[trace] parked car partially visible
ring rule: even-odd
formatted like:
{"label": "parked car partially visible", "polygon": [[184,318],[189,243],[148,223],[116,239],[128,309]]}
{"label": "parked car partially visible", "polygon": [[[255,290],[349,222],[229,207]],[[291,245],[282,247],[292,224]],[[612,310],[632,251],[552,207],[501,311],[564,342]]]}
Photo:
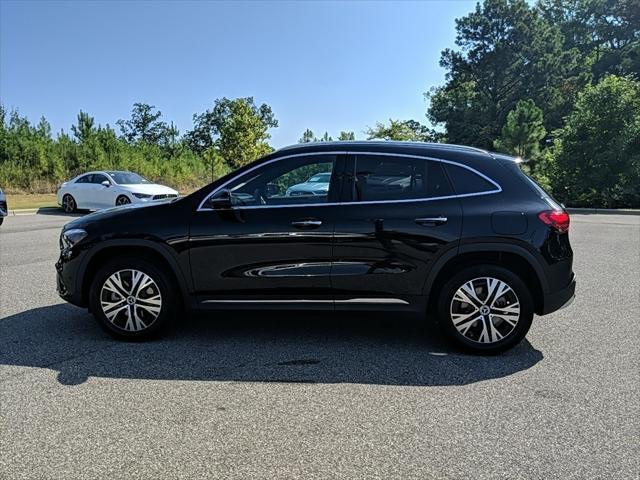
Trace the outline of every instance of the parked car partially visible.
{"label": "parked car partially visible", "polygon": [[63,208],[66,213],[72,213],[79,209],[96,210],[129,204],[144,203],[178,197],[178,192],[170,187],[153,183],[136,173],[125,171],[95,171],[82,174],[62,184],[57,193],[57,203]]}
{"label": "parked car partially visible", "polygon": [[288,188],[286,192],[286,196],[313,195],[327,195],[329,188],[329,184],[331,177],[331,172],[321,172],[323,173],[318,173],[312,176],[304,182],[299,184],[294,185]]}
{"label": "parked car partially visible", "polygon": [[8,215],[8,209],[7,204],[6,195],[0,187],[0,225],[2,225],[4,218],[4,217]]}

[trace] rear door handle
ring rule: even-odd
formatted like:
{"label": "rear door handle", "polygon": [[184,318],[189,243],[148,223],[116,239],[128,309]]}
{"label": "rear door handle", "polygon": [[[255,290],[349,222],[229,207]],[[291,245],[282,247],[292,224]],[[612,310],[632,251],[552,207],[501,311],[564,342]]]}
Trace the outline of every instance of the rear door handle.
{"label": "rear door handle", "polygon": [[436,226],[444,224],[448,221],[447,217],[439,216],[435,217],[429,217],[417,218],[413,221],[419,225],[424,226]]}
{"label": "rear door handle", "polygon": [[312,229],[320,227],[322,225],[322,221],[317,219],[300,219],[302,220],[298,220],[291,222],[291,225],[297,228],[302,229]]}

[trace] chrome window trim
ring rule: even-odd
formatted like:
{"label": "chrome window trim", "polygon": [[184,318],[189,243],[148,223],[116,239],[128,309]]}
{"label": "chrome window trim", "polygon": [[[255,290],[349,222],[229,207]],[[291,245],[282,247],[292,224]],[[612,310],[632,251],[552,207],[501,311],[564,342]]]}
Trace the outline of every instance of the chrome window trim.
{"label": "chrome window trim", "polygon": [[325,152],[313,152],[294,154],[275,158],[255,166],[233,177],[206,195],[199,205],[197,211],[213,211],[214,209],[203,207],[204,203],[213,195],[237,179],[257,169],[275,162],[291,158],[303,156],[330,155],[368,155],[413,158],[434,161],[454,165],[469,170],[495,186],[495,190],[482,192],[433,197],[391,200],[357,201],[295,204],[285,205],[272,205],[236,206],[231,208],[235,210],[272,208],[315,207],[356,205],[379,204],[407,203],[432,201],[488,195],[502,192],[502,188],[497,182],[475,169],[471,167],[458,162],[422,155],[418,155],[383,152],[357,151],[329,151]]}

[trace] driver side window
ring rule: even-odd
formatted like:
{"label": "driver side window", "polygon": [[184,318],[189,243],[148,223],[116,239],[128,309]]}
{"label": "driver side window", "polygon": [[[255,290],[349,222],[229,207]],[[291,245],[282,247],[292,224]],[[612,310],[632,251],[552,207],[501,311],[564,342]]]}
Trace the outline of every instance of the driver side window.
{"label": "driver side window", "polygon": [[249,206],[314,204],[327,203],[336,155],[315,155],[306,157],[295,157],[275,161],[237,178],[225,187],[231,194],[231,201],[233,206]]}

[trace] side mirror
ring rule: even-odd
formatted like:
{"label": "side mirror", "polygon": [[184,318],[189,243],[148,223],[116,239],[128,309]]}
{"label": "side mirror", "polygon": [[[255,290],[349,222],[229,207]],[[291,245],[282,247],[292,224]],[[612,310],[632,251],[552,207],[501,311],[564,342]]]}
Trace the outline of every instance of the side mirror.
{"label": "side mirror", "polygon": [[105,187],[110,187],[111,185],[110,181],[109,180],[105,180],[101,182],[101,185]]}
{"label": "side mirror", "polygon": [[231,192],[227,189],[223,189],[207,200],[207,207],[213,209],[217,210],[224,209],[229,209],[232,207],[231,196]]}

